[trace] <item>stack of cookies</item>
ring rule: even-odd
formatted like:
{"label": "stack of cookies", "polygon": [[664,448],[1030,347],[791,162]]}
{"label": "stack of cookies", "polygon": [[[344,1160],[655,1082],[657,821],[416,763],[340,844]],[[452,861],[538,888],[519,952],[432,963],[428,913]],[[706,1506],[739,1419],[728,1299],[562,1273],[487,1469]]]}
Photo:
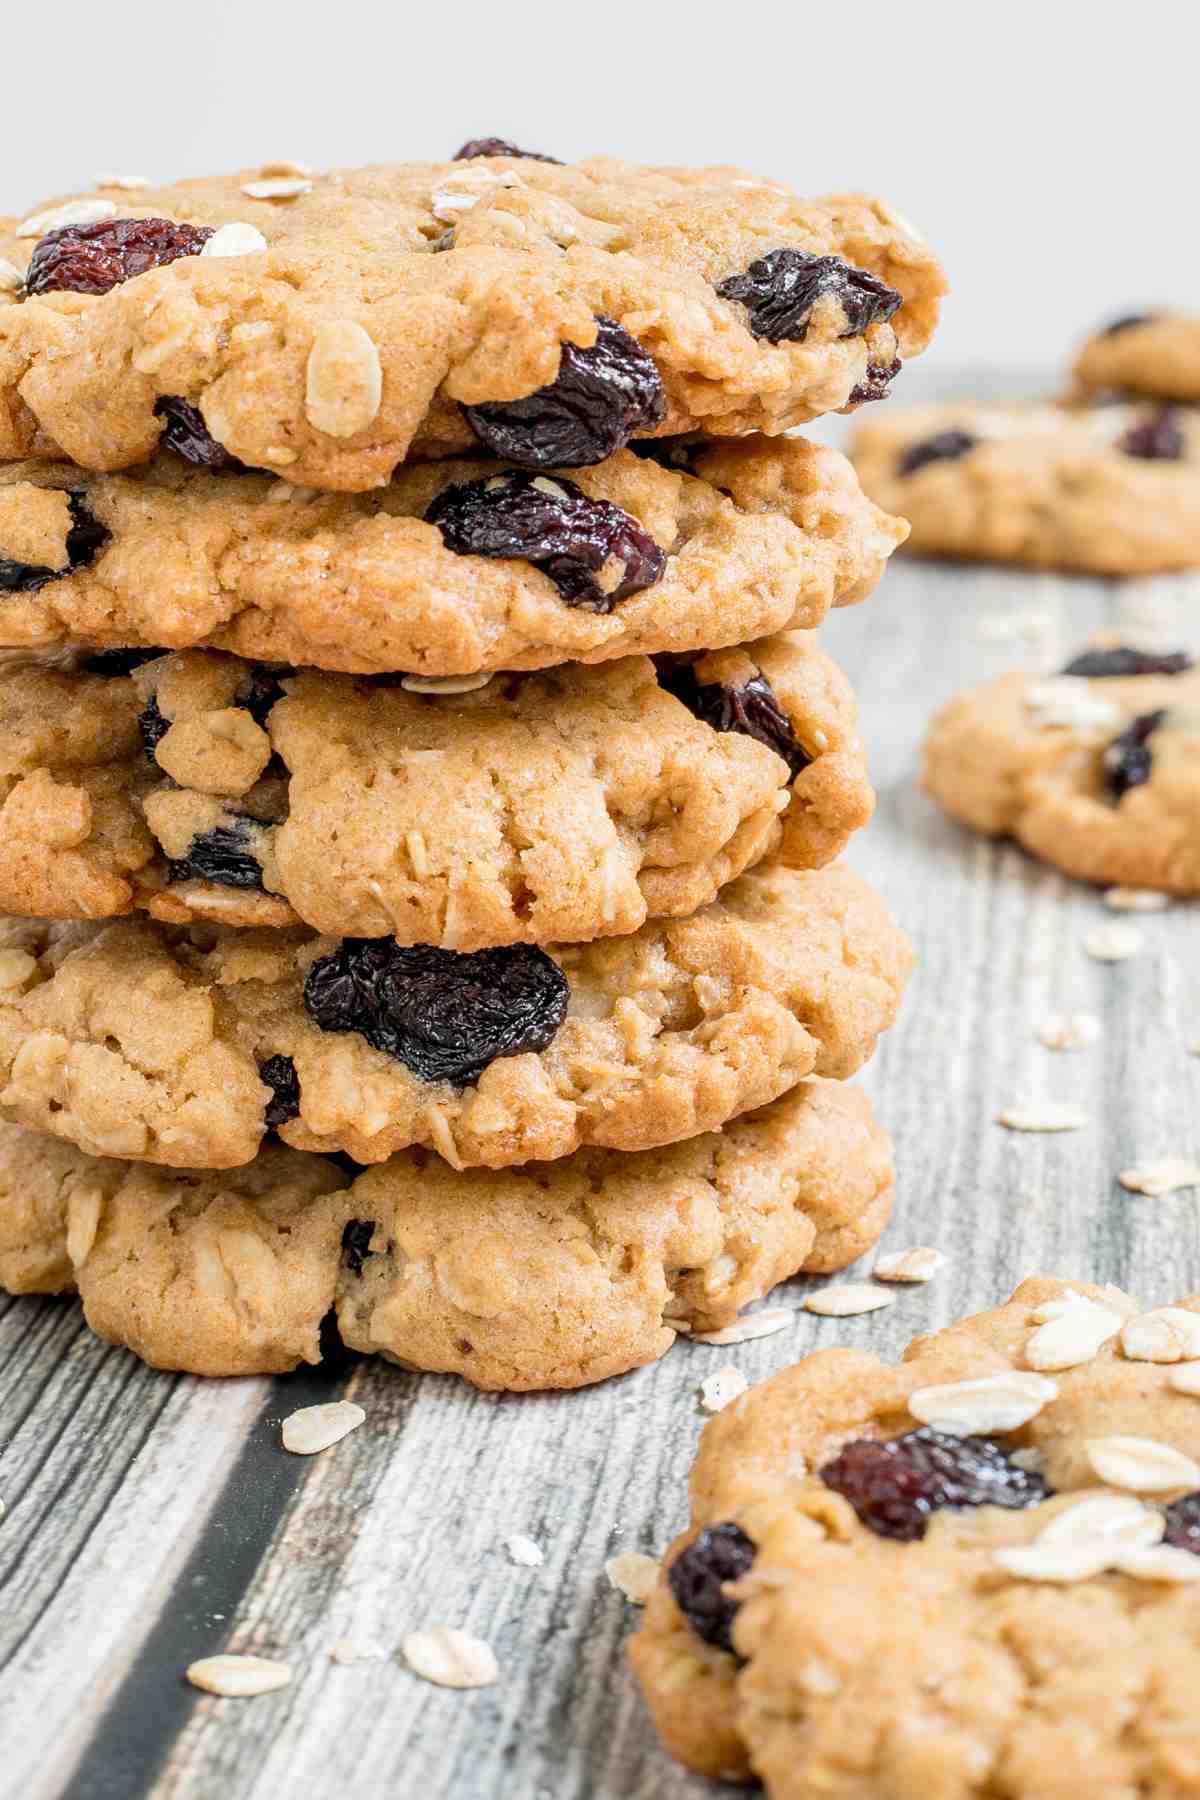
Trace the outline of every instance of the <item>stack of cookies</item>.
{"label": "stack of cookies", "polygon": [[873,807],[850,687],[812,635],[829,609],[867,596],[906,528],[866,499],[842,456],[786,432],[816,414],[874,399],[931,334],[944,278],[926,246],[879,201],[842,195],[813,203],[729,169],[663,170],[602,160],[569,167],[491,140],[467,145],[453,162],[316,175],[293,164],[161,189],[122,179],[6,226],[0,384],[0,949],[0,1277],[10,1291],[79,1291],[92,1329],[158,1365],[218,1375],[314,1362],[331,1313],[347,1345],[494,1387],[576,1386],[649,1360],[684,1330],[715,1330],[789,1274],[842,1267],[876,1240],[891,1204],[891,1150],[860,1092],[844,1087],[894,1016],[911,963],[908,943],[868,884],[834,860]]}

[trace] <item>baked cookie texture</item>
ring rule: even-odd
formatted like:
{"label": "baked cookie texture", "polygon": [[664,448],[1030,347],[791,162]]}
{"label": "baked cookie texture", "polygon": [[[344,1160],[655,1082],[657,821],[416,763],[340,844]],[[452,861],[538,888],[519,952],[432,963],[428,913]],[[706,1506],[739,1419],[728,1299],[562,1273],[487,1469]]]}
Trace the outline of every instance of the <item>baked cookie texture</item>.
{"label": "baked cookie texture", "polygon": [[[6,920],[0,938],[0,1116],[101,1153],[184,1167],[232,1167],[251,1161],[269,1124],[298,1149],[345,1152],[367,1164],[413,1144],[430,1146],[455,1168],[563,1157],[586,1143],[635,1151],[706,1132],[780,1095],[811,1072],[841,1079],[859,1068],[895,1015],[913,959],[910,944],[870,886],[844,866],[797,872],[769,860],[686,920],[651,922],[629,936],[533,952],[522,946],[482,954],[501,961],[482,970],[447,951],[419,952],[420,990],[390,940],[330,940],[302,930],[254,931],[124,920],[108,924]],[[421,1077],[422,1057],[458,1043],[469,1066],[474,1033],[483,1032],[482,1072],[461,1079]],[[507,972],[533,985],[536,1048],[522,1049],[527,987],[512,1011],[513,1041],[505,1039],[500,981]],[[398,971],[391,984],[367,968],[363,988],[347,1002],[345,965],[383,954]],[[384,1025],[404,1039],[398,1052],[374,1048],[362,1033]],[[405,993],[422,993],[418,1025],[404,1011]],[[305,995],[320,976],[325,990],[309,1011]]]}
{"label": "baked cookie texture", "polygon": [[851,452],[865,491],[880,505],[899,513],[911,523],[910,549],[937,555],[1114,575],[1166,572],[1200,565],[1200,414],[1187,408],[1164,411],[1151,405],[1060,406],[1043,403],[1002,407],[966,403],[888,409],[859,428]]}
{"label": "baked cookie texture", "polygon": [[793,633],[662,669],[667,690],[648,657],[490,680],[464,691],[410,691],[398,682],[265,667],[217,652],[177,652],[130,669],[123,653],[0,657],[0,911],[33,916],[99,919],[140,907],[171,923],[204,917],[225,925],[306,924],[333,935],[384,936],[465,951],[518,942],[580,941],[637,930],[649,916],[682,916],[711,901],[722,886],[776,848],[791,866],[818,867],[833,859],[873,809],[850,684],[809,634]]}
{"label": "baked cookie texture", "polygon": [[1074,366],[1075,381],[1083,391],[1119,391],[1190,403],[1200,403],[1200,314],[1166,310],[1120,318],[1097,332],[1083,344]]}
{"label": "baked cookie texture", "polygon": [[[773,1800],[821,1795],[903,1800],[919,1793],[1057,1800],[1083,1779],[1087,1793],[1181,1800],[1194,1791],[1200,1744],[1193,1697],[1200,1624],[1187,1549],[1152,1549],[1200,1451],[1200,1399],[1172,1386],[1176,1364],[1138,1359],[1147,1352],[1128,1326],[1140,1308],[1118,1290],[1037,1277],[1022,1283],[1009,1303],[912,1342],[898,1367],[844,1347],[820,1351],[743,1395],[706,1426],[691,1479],[692,1527],[667,1551],[667,1568],[707,1524],[736,1522],[751,1540],[753,1563],[732,1590],[732,1652],[700,1639],[661,1580],[630,1654],[666,1746],[694,1768],[734,1780],[761,1779]],[[1081,1360],[1053,1368],[1051,1397],[1024,1403],[1028,1421],[990,1436],[1045,1480],[1048,1497],[1011,1511],[995,1505],[933,1511],[916,1542],[878,1536],[819,1474],[849,1441],[897,1439],[929,1413],[928,1389],[983,1379],[1011,1396],[1012,1373],[1031,1381],[1031,1341],[1052,1322]],[[1103,1484],[1088,1447],[1128,1441],[1131,1461],[1107,1464],[1126,1484]],[[1178,1301],[1172,1320],[1195,1320],[1200,1298]],[[1029,1565],[1019,1553],[1049,1531]],[[1161,1477],[1161,1449],[1178,1470]]]}
{"label": "baked cookie texture", "polygon": [[[931,250],[883,201],[849,194],[810,201],[732,168],[653,168],[598,158],[570,166],[504,157],[264,178],[273,194],[256,194],[262,171],[57,201],[0,232],[0,253],[21,273],[43,232],[80,220],[167,219],[204,227],[251,226],[100,292],[10,290],[0,316],[0,456],[23,457],[49,443],[82,467],[113,470],[146,461],[164,429],[155,402],[179,397],[198,407],[209,432],[233,457],[313,486],[357,492],[384,484],[408,454],[461,450],[475,440],[460,407],[517,400],[556,380],[564,344],[593,345],[599,316],[618,322],[656,363],[665,394],[652,434],[701,429],[715,436],[782,429],[856,401],[855,388],[927,345],[946,281]],[[888,285],[902,304],[864,324],[832,292],[822,291],[775,342],[747,302],[721,295],[719,285],[780,250],[839,258]]]}
{"label": "baked cookie texture", "polygon": [[[692,452],[689,473],[622,450],[596,466],[568,472],[574,488],[628,516],[666,558],[657,580],[609,604],[569,602],[546,570],[521,556],[459,553],[423,515],[453,486],[503,475],[505,465],[476,459],[407,465],[384,487],[362,496],[333,495],[252,474],[204,472],[165,452],[148,467],[126,475],[89,475],[60,462],[28,461],[0,469],[0,557],[32,571],[33,585],[8,584],[0,606],[0,645],[40,649],[78,640],[99,647],[215,647],[260,659],[370,674],[400,670],[438,677],[603,661],[633,653],[709,650],[788,628],[816,627],[831,606],[855,603],[870,593],[907,528],[867,501],[849,464],[838,452],[801,440],[751,438]],[[72,555],[72,496],[97,531]]]}
{"label": "baked cookie texture", "polygon": [[78,1291],[91,1329],[157,1366],[213,1376],[277,1371],[320,1360],[320,1322],[334,1309],[343,1341],[414,1368],[454,1373],[490,1389],[571,1388],[628,1370],[664,1354],[681,1328],[712,1331],[796,1271],[837,1268],[869,1248],[886,1224],[894,1186],[890,1144],[860,1090],[813,1079],[717,1133],[634,1155],[587,1149],[550,1166],[460,1173],[421,1151],[407,1151],[352,1181],[333,1161],[269,1144],[242,1170],[200,1175],[98,1157],[11,1126],[0,1126],[0,1284],[15,1293]]}
{"label": "baked cookie texture", "polygon": [[1200,672],[1192,665],[1177,674],[1145,674],[1094,679],[1068,675],[1040,678],[1014,672],[955,697],[933,717],[922,752],[922,786],[953,818],[988,835],[1011,836],[1038,857],[1077,878],[1096,883],[1153,888],[1184,895],[1200,892]]}

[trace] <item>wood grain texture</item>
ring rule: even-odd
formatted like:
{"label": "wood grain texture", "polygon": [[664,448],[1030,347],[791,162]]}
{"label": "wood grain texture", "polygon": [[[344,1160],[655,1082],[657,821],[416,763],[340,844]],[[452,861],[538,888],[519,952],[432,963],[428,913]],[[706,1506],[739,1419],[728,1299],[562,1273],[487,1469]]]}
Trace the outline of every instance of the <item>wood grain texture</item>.
{"label": "wood grain texture", "polygon": [[[345,1795],[465,1800],[687,1800],[721,1791],[680,1772],[659,1752],[622,1661],[633,1610],[604,1580],[603,1561],[618,1549],[661,1549],[682,1522],[702,1377],[730,1362],[757,1380],[814,1347],[841,1340],[895,1354],[912,1334],[993,1302],[1034,1269],[1120,1282],[1154,1303],[1200,1289],[1200,1195],[1137,1199],[1116,1185],[1117,1170],[1163,1152],[1199,1153],[1200,1060],[1185,1049],[1200,1033],[1197,908],[1181,906],[1139,920],[1146,948],[1134,961],[1106,968],[1082,952],[1084,930],[1110,915],[1096,893],[948,823],[913,785],[917,746],[931,707],[956,688],[1028,658],[1029,646],[980,638],[980,615],[1042,608],[1058,622],[1064,651],[1089,629],[1146,604],[1177,607],[1184,637],[1200,636],[1200,584],[1187,580],[1128,586],[906,564],[895,567],[873,602],[833,621],[825,636],[858,685],[881,807],[850,859],[880,886],[917,939],[922,962],[909,1002],[865,1079],[898,1145],[901,1199],[885,1247],[935,1243],[952,1257],[945,1274],[871,1317],[824,1321],[800,1312],[787,1332],[729,1349],[680,1343],[660,1365],[572,1396],[496,1397],[363,1361],[273,1382],[203,1383],[157,1375],[91,1341],[72,1305],[13,1300],[0,1307],[0,1492],[10,1508],[0,1528],[0,1734],[10,1790],[37,1800],[68,1793],[83,1800],[320,1800]],[[503,1672],[498,1686],[472,1693],[442,1692],[407,1673],[397,1647],[405,1630],[437,1622],[468,1626],[493,1644]],[[243,1702],[202,1697],[179,1685],[186,1661],[219,1648],[251,1649],[289,1661],[296,1676],[286,1691]],[[278,1418],[293,1406],[343,1391],[366,1407],[368,1423],[321,1458],[289,1458],[278,1447]],[[1086,1130],[1058,1137],[1013,1134],[992,1122],[1001,1106],[1038,1097],[1079,1102],[1090,1114]],[[1101,1042],[1083,1054],[1053,1054],[1034,1041],[1037,1025],[1061,1007],[1087,1007],[1104,1021]],[[518,1531],[543,1545],[543,1567],[515,1567],[503,1546]],[[379,1654],[347,1666],[329,1658],[342,1637]],[[798,1307],[800,1282],[775,1297]]]}

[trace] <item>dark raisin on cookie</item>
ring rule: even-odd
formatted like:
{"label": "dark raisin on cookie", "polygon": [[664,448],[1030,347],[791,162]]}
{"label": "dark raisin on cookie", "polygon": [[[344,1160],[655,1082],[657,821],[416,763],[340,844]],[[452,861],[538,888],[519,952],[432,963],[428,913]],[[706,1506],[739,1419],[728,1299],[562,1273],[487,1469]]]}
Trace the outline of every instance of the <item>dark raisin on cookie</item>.
{"label": "dark raisin on cookie", "polygon": [[1116,447],[1126,455],[1147,460],[1180,460],[1185,453],[1186,441],[1175,410],[1168,406],[1157,410],[1149,417],[1130,427],[1117,441]]}
{"label": "dark raisin on cookie", "polygon": [[58,570],[38,565],[28,564],[0,557],[0,592],[34,592],[51,582],[63,579],[76,570],[89,565],[110,535],[107,529],[91,514],[81,493],[69,493],[68,500],[71,521],[65,540],[68,568]]}
{"label": "dark raisin on cookie", "polygon": [[285,696],[280,677],[295,672],[289,667],[281,667],[277,670],[262,664],[255,664],[246,682],[238,691],[235,698],[235,705],[248,711],[258,726],[265,728],[272,709]]}
{"label": "dark raisin on cookie", "polygon": [[372,1253],[370,1247],[375,1228],[375,1221],[351,1219],[344,1226],[341,1240],[344,1264],[356,1275],[361,1275],[366,1257]]}
{"label": "dark raisin on cookie", "polygon": [[469,1086],[496,1058],[540,1051],[549,1045],[565,1018],[570,989],[562,969],[538,947],[520,945],[465,954],[424,945],[403,947],[391,939],[346,938],[336,950],[311,964],[303,994],[309,1015],[323,1031],[356,1032],[377,1049],[397,1059],[421,1079]]}
{"label": "dark raisin on cookie", "polygon": [[170,721],[165,718],[158,705],[156,697],[152,696],[139,714],[138,723],[145,755],[151,760],[155,760],[157,746],[170,728]]}
{"label": "dark raisin on cookie", "polygon": [[960,1509],[990,1505],[1017,1510],[1040,1503],[1050,1492],[1042,1476],[1019,1467],[989,1438],[961,1436],[925,1426],[893,1439],[851,1441],[819,1472],[820,1480],[847,1499],[861,1521],[877,1535],[909,1542],[924,1537],[930,1515],[943,1508]]}
{"label": "dark raisin on cookie", "polygon": [[452,160],[470,160],[478,158],[501,157],[540,161],[561,166],[560,160],[546,154],[523,149],[508,140],[494,136],[468,140],[454,154]]}
{"label": "dark raisin on cookie", "polygon": [[276,1128],[297,1118],[300,1111],[300,1087],[293,1059],[288,1055],[276,1054],[264,1060],[258,1067],[259,1078],[273,1091],[267,1103],[264,1116],[267,1127]]}
{"label": "dark raisin on cookie", "polygon": [[131,278],[184,257],[198,255],[215,230],[155,217],[137,219],[112,219],[80,225],[69,225],[50,231],[36,243],[25,277],[25,293],[34,295],[63,290],[98,296]]}
{"label": "dark raisin on cookie", "polygon": [[1200,1489],[1190,1493],[1171,1503],[1165,1510],[1166,1527],[1163,1542],[1168,1545],[1200,1555]]}
{"label": "dark raisin on cookie", "polygon": [[783,710],[766,676],[759,672],[743,683],[699,683],[695,673],[695,658],[663,652],[653,658],[660,685],[687,707],[697,718],[718,732],[735,732],[752,738],[776,752],[787,764],[792,779],[813,761],[798,741],[790,719]]}
{"label": "dark raisin on cookie", "polygon": [[849,404],[857,405],[884,400],[888,395],[891,381],[901,372],[902,364],[898,357],[889,364],[884,365],[869,363],[864,379],[853,388],[849,397]]}
{"label": "dark raisin on cookie", "polygon": [[1195,666],[1193,657],[1186,651],[1159,652],[1121,645],[1083,651],[1062,669],[1060,674],[1095,679],[1132,677],[1154,675],[1174,676],[1188,671]]}
{"label": "dark raisin on cookie", "polygon": [[960,429],[948,429],[910,446],[900,455],[897,471],[903,476],[911,475],[929,464],[941,461],[957,459],[973,449],[978,441],[973,435]]}
{"label": "dark raisin on cookie", "polygon": [[756,1545],[738,1525],[728,1521],[704,1529],[667,1567],[667,1581],[677,1605],[694,1632],[704,1641],[725,1650],[732,1651],[731,1631],[738,1603],[725,1594],[724,1585],[738,1580],[748,1572],[756,1557]]}
{"label": "dark raisin on cookie", "polygon": [[155,402],[154,413],[165,421],[159,445],[176,453],[190,464],[215,471],[234,472],[244,471],[245,466],[219,443],[209,432],[199,408],[180,396],[162,396]]}
{"label": "dark raisin on cookie", "polygon": [[170,860],[168,866],[169,880],[173,883],[198,880],[235,888],[263,890],[262,867],[248,847],[255,821],[235,816],[229,824],[222,824],[192,838],[185,857]]}
{"label": "dark raisin on cookie", "polygon": [[725,299],[745,305],[749,314],[749,328],[755,337],[773,342],[805,341],[814,308],[822,298],[830,297],[840,305],[845,323],[838,336],[843,338],[862,335],[872,324],[889,320],[902,305],[904,297],[877,277],[835,255],[814,255],[790,247],[773,250],[750,264],[748,269],[716,283],[716,292]]}
{"label": "dark raisin on cookie", "polygon": [[1130,790],[1147,782],[1152,772],[1153,755],[1149,739],[1165,720],[1166,710],[1160,709],[1139,716],[1107,746],[1103,753],[1102,764],[1106,784],[1118,801]]}
{"label": "dark raisin on cookie", "polygon": [[559,369],[554,381],[529,396],[509,402],[483,403],[461,409],[475,433],[492,453],[507,462],[538,469],[590,466],[617,452],[636,432],[660,425],[667,414],[666,394],[657,366],[640,344],[616,320],[600,315],[595,343],[586,350],[566,341],[562,347]]}
{"label": "dark raisin on cookie", "polygon": [[1100,335],[1107,337],[1117,335],[1127,330],[1152,322],[1157,315],[1150,313],[1130,313],[1116,318],[1102,328]]}
{"label": "dark raisin on cookie", "polygon": [[116,648],[94,652],[86,657],[80,666],[83,672],[111,678],[123,677],[149,662],[169,653],[161,647],[139,648]]}
{"label": "dark raisin on cookie", "polygon": [[456,553],[528,560],[546,574],[567,602],[607,614],[617,602],[659,581],[666,565],[666,555],[633,517],[608,501],[592,500],[566,478],[510,472],[446,487],[432,502],[424,517],[438,527],[447,546]]}

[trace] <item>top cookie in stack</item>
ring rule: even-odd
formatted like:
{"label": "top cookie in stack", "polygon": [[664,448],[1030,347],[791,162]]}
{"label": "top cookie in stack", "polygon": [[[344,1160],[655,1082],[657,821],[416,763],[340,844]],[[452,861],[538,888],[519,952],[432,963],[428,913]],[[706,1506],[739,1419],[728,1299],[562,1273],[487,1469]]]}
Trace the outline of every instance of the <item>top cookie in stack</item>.
{"label": "top cookie in stack", "polygon": [[[13,299],[0,317],[0,875],[0,1085],[0,1181],[38,1159],[38,1131],[74,1146],[10,1257],[0,1228],[0,1278],[62,1285],[67,1264],[102,1328],[172,1366],[243,1369],[313,1355],[321,1309],[334,1300],[353,1342],[505,1385],[569,1384],[656,1354],[670,1341],[664,1311],[715,1326],[796,1266],[838,1267],[879,1235],[891,1199],[888,1148],[860,1098],[827,1086],[856,1071],[894,1015],[911,962],[908,943],[868,885],[833,861],[873,807],[850,686],[812,637],[827,611],[869,594],[906,527],[867,500],[843,456],[784,433],[819,412],[875,400],[931,333],[944,278],[929,250],[878,201],[842,195],[814,203],[730,169],[659,170],[600,160],[569,167],[492,142],[468,145],[454,162],[314,175],[290,165],[158,190],[118,181],[17,222],[5,240]],[[193,1261],[188,1340],[113,1292],[163,1247]],[[659,1269],[620,1330],[578,1271],[597,1251],[600,1190],[620,1191],[604,1266]],[[123,1160],[165,1166],[152,1206],[190,1224],[140,1252],[136,1207],[78,1225],[69,1195],[150,1193]],[[497,1261],[497,1219],[528,1241],[487,1339],[465,1289]],[[384,1165],[379,1182],[338,1183],[316,1229],[311,1152]],[[251,1235],[258,1245],[227,1317],[203,1271],[237,1263]],[[439,1207],[417,1208],[430,1150],[449,1166]],[[199,1193],[170,1170],[241,1168]],[[552,1188],[513,1166],[563,1158]],[[413,1307],[427,1262],[441,1300]],[[307,1231],[280,1242],[296,1207]],[[167,1291],[158,1259],[145,1291]]]}

